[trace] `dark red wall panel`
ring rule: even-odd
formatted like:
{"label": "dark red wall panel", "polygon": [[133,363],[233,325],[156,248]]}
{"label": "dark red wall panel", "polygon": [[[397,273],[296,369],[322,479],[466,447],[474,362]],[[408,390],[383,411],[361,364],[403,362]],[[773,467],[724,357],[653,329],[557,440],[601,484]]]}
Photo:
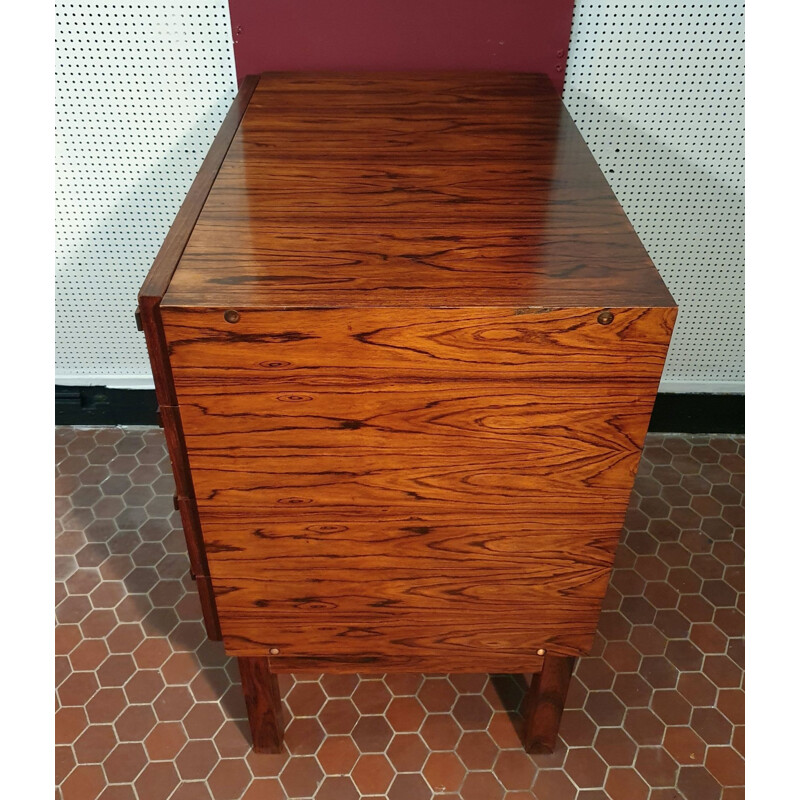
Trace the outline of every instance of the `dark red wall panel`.
{"label": "dark red wall panel", "polygon": [[229,0],[237,71],[240,81],[245,75],[270,70],[340,70],[483,69],[546,72],[559,90],[562,90],[574,0]]}

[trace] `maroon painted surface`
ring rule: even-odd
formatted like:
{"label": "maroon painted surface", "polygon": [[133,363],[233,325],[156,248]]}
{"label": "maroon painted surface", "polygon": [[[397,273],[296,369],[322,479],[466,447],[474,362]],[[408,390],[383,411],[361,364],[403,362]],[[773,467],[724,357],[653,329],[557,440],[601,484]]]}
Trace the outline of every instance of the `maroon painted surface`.
{"label": "maroon painted surface", "polygon": [[482,69],[545,72],[558,90],[562,91],[574,0],[229,0],[238,78],[268,70],[333,70]]}

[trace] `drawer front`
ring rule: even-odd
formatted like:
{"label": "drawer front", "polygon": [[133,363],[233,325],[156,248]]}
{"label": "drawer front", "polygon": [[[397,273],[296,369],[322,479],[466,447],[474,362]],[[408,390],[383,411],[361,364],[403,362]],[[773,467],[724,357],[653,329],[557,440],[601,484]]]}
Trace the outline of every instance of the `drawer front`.
{"label": "drawer front", "polygon": [[410,519],[325,523],[273,520],[267,516],[255,518],[242,511],[205,515],[204,533],[227,652],[241,656],[275,651],[283,659],[326,658],[380,660],[431,659],[435,657],[499,665],[531,658],[540,647],[565,656],[589,650],[617,544],[619,522],[615,515],[536,516],[509,515],[501,521],[466,521],[454,516],[424,523]]}
{"label": "drawer front", "polygon": [[505,513],[510,505],[546,511],[594,511],[604,506],[622,512],[628,500],[651,407],[651,396],[641,385],[559,384],[464,381],[450,384],[432,383],[361,387],[298,386],[283,390],[240,383],[203,385],[182,390],[181,409],[196,498],[201,509],[250,507],[275,514],[312,515],[328,519],[395,512],[421,515],[447,513],[459,508],[468,514]]}

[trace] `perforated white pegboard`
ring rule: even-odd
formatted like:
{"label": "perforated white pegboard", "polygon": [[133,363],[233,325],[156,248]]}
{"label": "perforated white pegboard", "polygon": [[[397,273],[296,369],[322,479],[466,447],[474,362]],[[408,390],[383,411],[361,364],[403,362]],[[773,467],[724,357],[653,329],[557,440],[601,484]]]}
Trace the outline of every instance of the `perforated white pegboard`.
{"label": "perforated white pegboard", "polygon": [[[236,91],[227,2],[185,3],[152,0],[148,2],[57,3],[57,381],[67,384],[152,385],[143,339],[134,329],[131,316],[137,290]],[[662,388],[666,390],[742,391],[743,384],[743,138],[744,2],[611,2],[576,0],[564,100],[681,309]]]}
{"label": "perforated white pegboard", "polygon": [[236,86],[228,10],[225,0],[180,3],[167,1],[56,3],[57,36],[56,127],[56,187],[57,271],[56,282],[57,382],[119,386],[153,385],[143,335],[136,331],[133,317],[138,289],[235,94]]}
{"label": "perforated white pegboard", "polygon": [[665,371],[662,391],[743,391],[744,371],[744,2],[603,2],[599,0],[576,0],[563,99],[640,237],[681,308]]}

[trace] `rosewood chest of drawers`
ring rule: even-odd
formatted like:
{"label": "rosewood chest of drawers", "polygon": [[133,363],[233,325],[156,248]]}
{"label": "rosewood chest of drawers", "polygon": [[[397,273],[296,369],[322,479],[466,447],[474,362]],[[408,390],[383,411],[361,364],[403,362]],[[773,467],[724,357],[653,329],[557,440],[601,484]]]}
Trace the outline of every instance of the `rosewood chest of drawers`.
{"label": "rosewood chest of drawers", "polygon": [[139,305],[177,487],[177,498],[209,635],[239,660],[256,749],[280,748],[281,722],[277,672],[533,672],[525,744],[531,751],[552,748],[574,659],[590,650],[676,313],[676,306],[555,91],[542,75],[497,73],[284,73],[247,77],[140,292]]}

